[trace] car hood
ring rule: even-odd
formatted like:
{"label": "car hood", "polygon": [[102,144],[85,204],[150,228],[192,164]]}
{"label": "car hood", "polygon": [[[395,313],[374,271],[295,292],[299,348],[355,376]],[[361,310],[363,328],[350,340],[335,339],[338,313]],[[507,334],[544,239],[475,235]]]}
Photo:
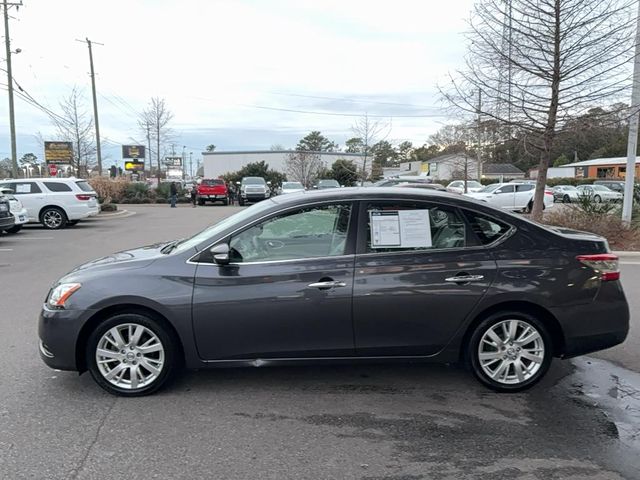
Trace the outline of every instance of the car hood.
{"label": "car hood", "polygon": [[118,252],[90,261],[75,268],[70,274],[75,274],[89,270],[103,269],[141,268],[148,265],[157,259],[166,256],[159,251],[168,243],[161,243]]}

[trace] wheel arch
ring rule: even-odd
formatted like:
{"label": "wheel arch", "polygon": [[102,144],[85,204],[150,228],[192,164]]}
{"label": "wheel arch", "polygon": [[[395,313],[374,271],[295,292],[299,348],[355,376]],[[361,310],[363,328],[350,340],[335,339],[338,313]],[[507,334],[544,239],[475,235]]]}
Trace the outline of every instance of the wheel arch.
{"label": "wheel arch", "polygon": [[78,335],[75,346],[76,369],[81,373],[87,370],[85,350],[86,344],[91,333],[101,322],[115,315],[124,313],[146,315],[161,323],[168,333],[174,340],[180,361],[184,362],[184,348],[180,336],[176,330],[166,317],[156,310],[150,307],[142,305],[129,303],[125,303],[106,307],[98,311],[85,322]]}
{"label": "wheel arch", "polygon": [[64,207],[64,206],[57,204],[48,204],[43,206],[39,209],[38,216],[38,221],[42,222],[42,215],[45,210],[51,208],[62,210],[66,217],[69,218],[69,215],[67,211]]}
{"label": "wheel arch", "polygon": [[547,328],[552,339],[554,356],[561,356],[565,349],[565,342],[564,333],[560,324],[556,317],[547,309],[535,303],[524,301],[506,301],[489,307],[477,314],[467,327],[459,347],[459,359],[464,360],[468,344],[475,329],[479,323],[488,317],[496,313],[504,311],[515,311],[529,314],[534,316],[540,320]]}

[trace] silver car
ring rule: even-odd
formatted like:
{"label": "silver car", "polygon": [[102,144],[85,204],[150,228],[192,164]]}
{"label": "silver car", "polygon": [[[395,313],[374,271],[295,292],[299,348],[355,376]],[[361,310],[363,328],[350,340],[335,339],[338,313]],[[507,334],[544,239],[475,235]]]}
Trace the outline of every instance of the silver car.
{"label": "silver car", "polygon": [[609,202],[621,202],[623,197],[621,193],[616,192],[603,185],[581,185],[577,187],[580,196],[590,198],[594,203]]}

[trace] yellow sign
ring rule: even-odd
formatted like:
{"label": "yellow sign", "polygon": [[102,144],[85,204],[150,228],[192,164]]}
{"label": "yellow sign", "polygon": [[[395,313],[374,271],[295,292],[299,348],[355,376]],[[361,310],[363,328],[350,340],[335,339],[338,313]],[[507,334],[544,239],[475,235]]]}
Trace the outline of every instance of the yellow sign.
{"label": "yellow sign", "polygon": [[130,161],[126,161],[125,164],[125,170],[128,171],[143,171],[144,169],[144,162]]}
{"label": "yellow sign", "polygon": [[429,172],[429,163],[427,162],[422,162],[421,165],[421,173],[425,173],[428,174]]}

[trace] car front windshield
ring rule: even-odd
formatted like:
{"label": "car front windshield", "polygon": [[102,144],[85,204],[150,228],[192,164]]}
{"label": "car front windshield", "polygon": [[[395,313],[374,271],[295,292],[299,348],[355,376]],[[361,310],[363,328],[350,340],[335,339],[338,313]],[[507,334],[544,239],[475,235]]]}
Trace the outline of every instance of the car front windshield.
{"label": "car front windshield", "polygon": [[298,189],[303,189],[303,187],[301,183],[297,182],[284,182],[282,186],[283,190]]}
{"label": "car front windshield", "polygon": [[240,224],[247,219],[268,209],[273,206],[275,202],[271,199],[257,203],[235,214],[224,219],[217,223],[210,226],[193,236],[179,242],[173,252],[182,252],[190,249],[214,237],[234,224]]}
{"label": "car front windshield", "polygon": [[242,184],[245,185],[263,185],[267,182],[261,177],[247,177],[242,180]]}
{"label": "car front windshield", "polygon": [[480,182],[475,181],[468,181],[467,183],[467,187],[470,188],[478,188],[483,186],[479,183]]}
{"label": "car front windshield", "polygon": [[323,180],[319,181],[318,186],[320,188],[324,188],[339,187],[339,183],[335,180]]}
{"label": "car front windshield", "polygon": [[499,186],[499,184],[492,184],[483,188],[483,189],[479,191],[483,193],[488,193],[492,192],[498,188]]}
{"label": "car front windshield", "polygon": [[608,192],[606,191],[611,191],[609,188],[603,185],[593,185],[593,189],[599,191]]}

